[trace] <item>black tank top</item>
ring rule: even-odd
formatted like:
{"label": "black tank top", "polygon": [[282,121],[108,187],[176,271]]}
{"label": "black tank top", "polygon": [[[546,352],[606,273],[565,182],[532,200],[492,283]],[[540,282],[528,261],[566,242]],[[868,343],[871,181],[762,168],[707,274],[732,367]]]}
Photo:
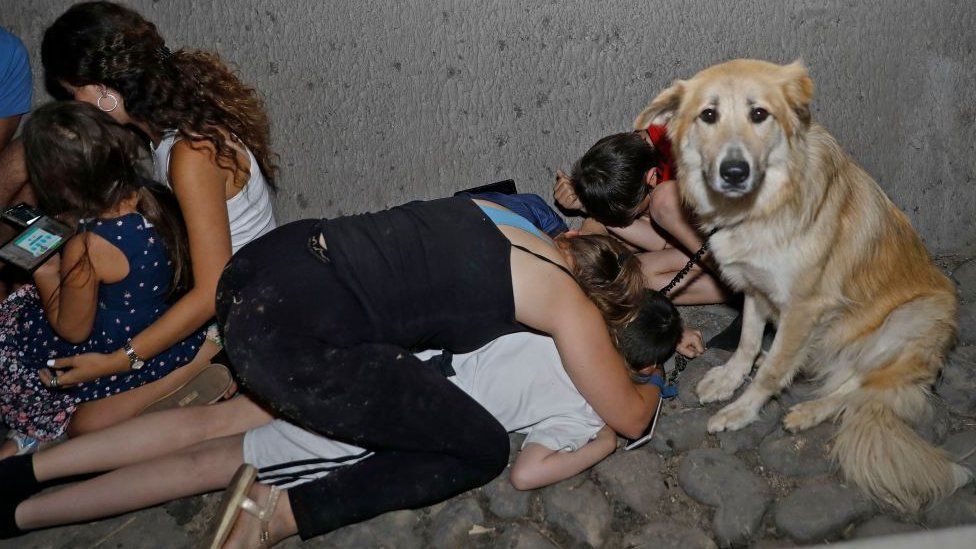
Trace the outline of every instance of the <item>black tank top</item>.
{"label": "black tank top", "polygon": [[325,235],[328,254],[337,275],[361,304],[371,325],[374,340],[396,344],[410,350],[445,349],[457,353],[470,352],[505,334],[527,330],[516,321],[511,276],[510,243],[481,209],[468,198],[454,197],[423,202],[414,202],[379,212],[348,216],[319,222],[316,229]]}

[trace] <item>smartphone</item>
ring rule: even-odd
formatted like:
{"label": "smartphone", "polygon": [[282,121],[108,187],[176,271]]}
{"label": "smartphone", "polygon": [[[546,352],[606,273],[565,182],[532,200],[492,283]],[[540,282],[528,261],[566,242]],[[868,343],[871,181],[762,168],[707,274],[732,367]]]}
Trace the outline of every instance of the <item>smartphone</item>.
{"label": "smartphone", "polygon": [[454,194],[456,196],[462,194],[477,194],[489,192],[494,192],[508,195],[517,194],[517,191],[515,183],[513,179],[509,179],[500,181],[460,191]]}
{"label": "smartphone", "polygon": [[66,224],[54,218],[44,215],[30,221],[23,231],[0,248],[0,260],[18,267],[28,272],[32,272],[59,250],[70,237],[74,235],[74,230]]}
{"label": "smartphone", "polygon": [[5,221],[15,227],[23,229],[27,227],[39,219],[44,216],[43,212],[26,203],[19,203],[3,211],[0,217]]}
{"label": "smartphone", "polygon": [[664,399],[659,399],[656,411],[652,422],[648,430],[642,436],[637,439],[632,440],[627,443],[624,448],[626,450],[632,450],[641,446],[650,441],[653,435],[658,419],[660,416],[661,407]]}

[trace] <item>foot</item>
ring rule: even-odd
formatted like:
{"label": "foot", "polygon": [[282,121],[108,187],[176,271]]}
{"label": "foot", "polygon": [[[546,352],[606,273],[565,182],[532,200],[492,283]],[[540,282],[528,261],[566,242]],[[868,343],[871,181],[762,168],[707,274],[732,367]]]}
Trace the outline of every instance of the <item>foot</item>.
{"label": "foot", "polygon": [[755,421],[758,417],[759,410],[762,404],[756,406],[748,399],[741,397],[739,399],[725,407],[709,419],[707,426],[708,433],[716,433],[724,431],[732,431],[740,429]]}
{"label": "foot", "polygon": [[790,408],[783,420],[783,424],[786,430],[795,433],[808,429],[818,425],[832,416],[839,410],[834,402],[824,399],[818,399],[797,404]]}
{"label": "foot", "polygon": [[706,374],[696,387],[696,391],[702,404],[727,400],[733,395],[735,391],[743,382],[744,378],[743,368],[736,367],[730,363],[723,366],[716,367],[707,372]]}
{"label": "foot", "polygon": [[[268,526],[268,538],[262,542],[262,523],[258,518],[246,512],[241,512],[224,546],[225,549],[239,549],[271,547],[290,536],[297,534],[297,529],[291,509],[287,491],[282,491]],[[261,505],[268,500],[271,488],[256,481],[249,491],[248,497]]]}

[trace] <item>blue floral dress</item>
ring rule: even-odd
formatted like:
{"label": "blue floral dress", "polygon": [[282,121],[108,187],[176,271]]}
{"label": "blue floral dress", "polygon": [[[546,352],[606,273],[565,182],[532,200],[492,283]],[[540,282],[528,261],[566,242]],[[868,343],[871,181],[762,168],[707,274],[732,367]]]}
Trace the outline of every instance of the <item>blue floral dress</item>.
{"label": "blue floral dress", "polygon": [[138,213],[111,219],[99,219],[88,222],[85,228],[114,245],[123,252],[129,263],[129,274],[117,283],[101,285],[98,290],[98,305],[90,339],[82,344],[72,344],[58,337],[48,322],[34,285],[25,286],[0,303],[0,421],[15,431],[43,441],[60,437],[77,406],[83,402],[107,397],[158,379],[191,360],[204,341],[205,331],[203,327],[169,349],[147,361],[143,368],[101,378],[64,390],[50,390],[40,382],[38,372],[50,358],[68,357],[87,352],[109,353],[116,351],[161,316],[169,307],[168,293],[172,275],[172,267],[162,240],[154,228]]}

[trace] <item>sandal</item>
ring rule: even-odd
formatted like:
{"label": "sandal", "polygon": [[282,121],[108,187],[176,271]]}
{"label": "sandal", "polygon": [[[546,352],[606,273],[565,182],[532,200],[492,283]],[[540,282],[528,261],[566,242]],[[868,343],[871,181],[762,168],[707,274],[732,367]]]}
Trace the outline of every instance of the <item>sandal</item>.
{"label": "sandal", "polygon": [[202,369],[199,373],[177,389],[155,401],[142,410],[141,414],[191,406],[212,404],[220,400],[233,385],[233,378],[228,368],[222,364],[212,362]]}
{"label": "sandal", "polygon": [[220,549],[228,538],[242,510],[248,512],[261,520],[260,547],[269,547],[270,533],[269,527],[271,518],[276,508],[281,492],[281,487],[273,486],[263,507],[246,496],[257,478],[257,469],[250,464],[244,464],[239,467],[226,491],[217,515],[218,519],[211,530],[212,534],[208,536],[209,542],[205,542],[201,547],[207,549]]}

